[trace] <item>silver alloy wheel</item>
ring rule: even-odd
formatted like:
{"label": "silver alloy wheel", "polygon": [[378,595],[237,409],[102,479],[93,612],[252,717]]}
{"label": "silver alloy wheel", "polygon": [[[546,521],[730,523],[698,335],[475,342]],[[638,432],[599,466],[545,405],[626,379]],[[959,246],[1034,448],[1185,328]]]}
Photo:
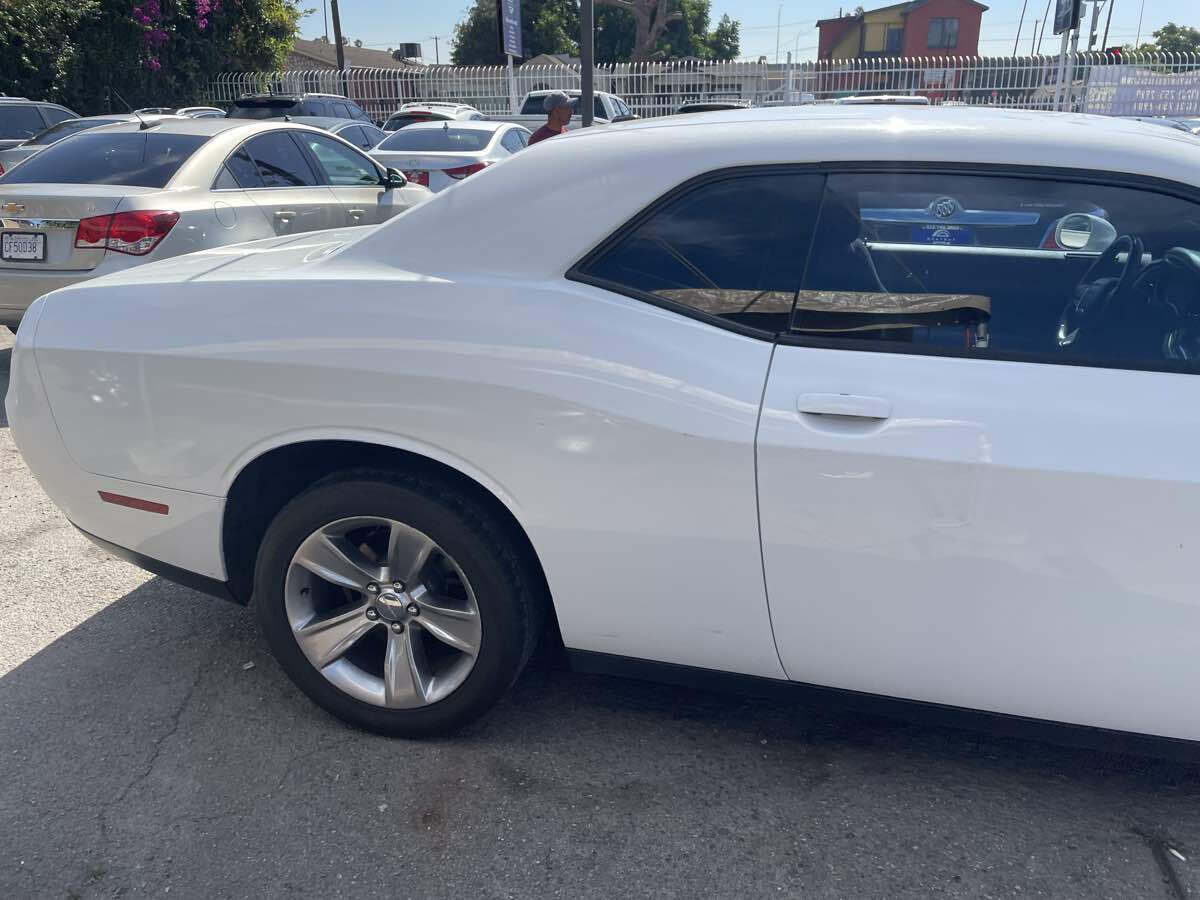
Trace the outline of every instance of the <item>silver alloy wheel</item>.
{"label": "silver alloy wheel", "polygon": [[420,708],[446,698],[464,682],[473,667],[481,645],[481,624],[474,592],[459,565],[427,535],[399,521],[378,517],[356,517],[337,520],[321,527],[300,544],[287,570],[284,594],[286,612],[295,640],[311,664],[330,682],[349,695],[376,706],[400,709]]}

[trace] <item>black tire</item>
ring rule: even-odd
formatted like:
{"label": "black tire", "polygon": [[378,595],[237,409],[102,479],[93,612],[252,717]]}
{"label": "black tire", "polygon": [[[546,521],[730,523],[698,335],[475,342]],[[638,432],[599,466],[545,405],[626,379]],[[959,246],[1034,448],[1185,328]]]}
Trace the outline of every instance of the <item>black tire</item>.
{"label": "black tire", "polygon": [[[373,469],[344,470],[319,481],[289,502],[274,518],[261,543],[255,573],[253,605],[272,652],[294,683],[321,707],[346,722],[385,735],[420,737],[445,733],[465,725],[489,710],[512,685],[530,657],[543,627],[548,603],[530,562],[508,528],[471,495],[456,486],[434,478]],[[482,638],[475,663],[465,681],[452,694],[428,706],[411,709],[388,709],[349,696],[324,677],[307,659],[293,635],[283,602],[286,574],[299,544],[317,529],[333,521],[352,516],[380,516],[401,521],[425,533],[455,559],[473,588],[479,611]]]}

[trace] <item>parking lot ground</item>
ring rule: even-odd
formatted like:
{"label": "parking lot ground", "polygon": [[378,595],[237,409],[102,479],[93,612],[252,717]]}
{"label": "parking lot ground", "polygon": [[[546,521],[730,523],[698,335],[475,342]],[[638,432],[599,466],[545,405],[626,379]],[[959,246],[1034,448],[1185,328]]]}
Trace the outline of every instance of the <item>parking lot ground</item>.
{"label": "parking lot ground", "polygon": [[[108,557],[78,536],[37,487],[0,422],[0,897],[232,897],[325,896],[426,898],[629,897],[947,897],[1160,898],[1200,896],[1200,767],[885,720],[560,671],[545,661],[532,667],[493,715],[453,738],[416,742],[383,739],[346,728],[299,695],[272,661],[248,611],[180,588]],[[0,393],[6,387],[11,338],[0,328]]]}

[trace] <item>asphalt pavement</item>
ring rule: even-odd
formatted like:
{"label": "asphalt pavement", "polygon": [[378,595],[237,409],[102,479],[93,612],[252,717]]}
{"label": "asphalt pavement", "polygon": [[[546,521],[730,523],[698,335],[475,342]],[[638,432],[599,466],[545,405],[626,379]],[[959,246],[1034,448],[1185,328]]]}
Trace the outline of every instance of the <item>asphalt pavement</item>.
{"label": "asphalt pavement", "polygon": [[[545,660],[534,664],[495,713],[456,737],[422,742],[384,739],[352,730],[320,711],[293,688],[271,658],[248,611],[170,584],[105,555],[76,534],[35,484],[0,420],[0,897],[265,897],[300,896],[428,898],[971,897],[1135,898],[1200,897],[1200,767],[849,714],[565,672]],[[0,394],[6,386],[11,337],[0,327]]]}

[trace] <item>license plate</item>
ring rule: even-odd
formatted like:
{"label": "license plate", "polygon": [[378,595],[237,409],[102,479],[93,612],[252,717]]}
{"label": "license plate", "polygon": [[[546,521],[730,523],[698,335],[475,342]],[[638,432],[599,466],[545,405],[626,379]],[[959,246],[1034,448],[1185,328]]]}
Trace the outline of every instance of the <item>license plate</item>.
{"label": "license plate", "polygon": [[45,261],[45,235],[33,233],[5,233],[0,236],[0,259],[16,261]]}
{"label": "license plate", "polygon": [[408,181],[412,183],[429,187],[429,171],[414,170],[405,172],[405,176]]}
{"label": "license plate", "polygon": [[970,227],[959,225],[935,225],[931,224],[914,226],[912,234],[913,243],[937,244],[942,245],[957,245],[970,244],[972,240]]}

